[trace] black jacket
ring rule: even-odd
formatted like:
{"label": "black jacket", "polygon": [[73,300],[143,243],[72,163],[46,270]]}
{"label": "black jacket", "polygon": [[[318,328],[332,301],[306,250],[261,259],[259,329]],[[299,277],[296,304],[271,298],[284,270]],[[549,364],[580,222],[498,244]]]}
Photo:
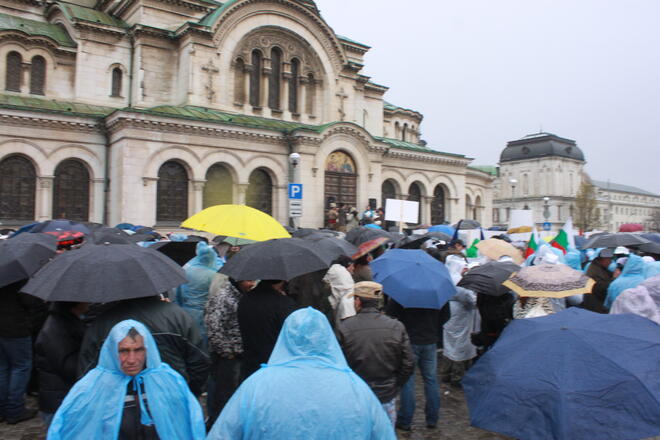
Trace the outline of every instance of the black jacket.
{"label": "black jacket", "polygon": [[244,366],[243,378],[246,377],[258,369],[261,364],[267,362],[273,349],[285,320],[296,308],[295,301],[273,289],[271,285],[260,282],[254,289],[243,295],[238,306],[238,321],[244,348],[243,358]]}
{"label": "black jacket", "polygon": [[83,322],[74,315],[62,305],[55,303],[52,308],[51,312],[37,338],[35,346],[35,363],[39,373],[39,410],[49,413],[54,413],[60,405],[66,395],[77,380],[77,369],[78,357],[85,330]]}
{"label": "black jacket", "polygon": [[96,366],[101,346],[111,329],[118,323],[127,319],[133,319],[142,323],[150,330],[159,348],[161,359],[185,378],[193,394],[198,395],[202,392],[207,380],[209,367],[209,356],[202,349],[202,340],[198,329],[189,314],[175,304],[162,301],[157,297],[149,297],[118,302],[116,306],[106,311],[97,317],[86,332],[82,346],[78,366],[78,370],[80,377]]}
{"label": "black jacket", "polygon": [[336,331],[337,337],[349,365],[370,387],[382,403],[388,402],[394,398],[411,375],[414,369],[414,358],[406,330],[402,323],[380,313],[376,308],[369,307],[363,309],[356,315],[341,321],[338,325]]}
{"label": "black jacket", "polygon": [[0,288],[0,337],[9,338],[17,338],[30,337],[35,333],[43,321],[37,317],[43,315],[43,311],[46,307],[44,302],[38,298],[24,293],[19,293],[21,288],[24,286],[27,280],[23,280]]}
{"label": "black jacket", "polygon": [[448,303],[440,310],[416,308],[404,308],[390,297],[386,309],[387,314],[401,321],[406,329],[412,345],[421,345],[436,344],[442,340],[442,327],[450,318],[450,313]]}
{"label": "black jacket", "polygon": [[584,295],[581,307],[598,313],[608,313],[608,309],[603,305],[607,295],[608,288],[613,280],[612,272],[600,265],[596,259],[589,266],[586,272],[586,275],[595,281],[591,294]]}

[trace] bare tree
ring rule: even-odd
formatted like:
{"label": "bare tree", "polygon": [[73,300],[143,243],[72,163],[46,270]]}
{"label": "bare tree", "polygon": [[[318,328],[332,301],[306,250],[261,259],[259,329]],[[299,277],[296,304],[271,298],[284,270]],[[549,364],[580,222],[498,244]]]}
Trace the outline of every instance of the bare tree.
{"label": "bare tree", "polygon": [[574,220],[576,227],[583,231],[587,231],[595,229],[600,226],[600,222],[599,213],[597,207],[598,202],[596,198],[596,190],[589,177],[586,173],[583,173],[581,183],[576,198],[574,206],[575,219]]}

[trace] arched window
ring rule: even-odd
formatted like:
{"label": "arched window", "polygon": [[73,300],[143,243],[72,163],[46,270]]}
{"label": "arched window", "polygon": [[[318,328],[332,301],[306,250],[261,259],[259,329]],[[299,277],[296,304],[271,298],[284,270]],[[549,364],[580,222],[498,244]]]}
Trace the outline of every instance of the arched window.
{"label": "arched window", "polygon": [[206,184],[204,185],[203,200],[203,208],[221,204],[231,204],[233,201],[233,179],[227,167],[221,164],[215,164],[209,168],[206,174]]}
{"label": "arched window", "polygon": [[111,93],[111,97],[120,97],[122,90],[122,82],[123,72],[118,66],[112,69]]}
{"label": "arched window", "polygon": [[5,90],[10,91],[19,92],[21,91],[22,65],[22,56],[17,52],[13,51],[9,52],[6,58],[6,73]]}
{"label": "arched window", "polygon": [[357,207],[357,182],[356,165],[354,159],[344,151],[336,150],[329,154],[326,160],[324,177],[325,181],[324,198],[326,205],[331,202],[337,203],[337,205],[344,204],[349,206]]}
{"label": "arched window", "polygon": [[528,196],[529,194],[529,178],[527,174],[524,174],[522,178],[522,191],[524,196]]}
{"label": "arched window", "polygon": [[188,217],[188,174],[183,165],[175,161],[166,161],[160,168],[158,172],[157,195],[157,206],[156,219],[158,223],[178,223],[184,220]]}
{"label": "arched window", "polygon": [[0,221],[12,220],[29,221],[34,220],[35,214],[36,174],[35,169],[31,162],[25,157],[17,155],[12,155],[0,161]]}
{"label": "arched window", "polygon": [[280,97],[282,69],[282,51],[276,47],[271,50],[271,72],[269,82],[269,98],[268,96],[269,107],[274,110],[280,110]]}
{"label": "arched window", "polygon": [[392,180],[388,179],[383,182],[381,186],[381,207],[385,208],[387,199],[396,199],[396,186]]}
{"label": "arched window", "polygon": [[53,199],[52,218],[64,218],[77,221],[87,221],[89,218],[89,201],[90,181],[89,172],[83,163],[75,159],[68,159],[61,162],[56,168],[53,189]]}
{"label": "arched window", "polygon": [[481,222],[481,206],[482,202],[480,196],[477,196],[475,202],[473,209],[473,219],[478,221]]}
{"label": "arched window", "polygon": [[316,84],[315,79],[313,74],[309,73],[307,76],[306,99],[306,112],[309,116],[314,114],[315,107],[314,102],[315,104]]}
{"label": "arched window", "polygon": [[234,102],[241,105],[245,103],[245,64],[242,58],[237,58],[235,62],[234,83]]}
{"label": "arched window", "polygon": [[400,133],[400,125],[398,121],[396,121],[394,127],[394,137],[395,139],[399,139]]}
{"label": "arched window", "polygon": [[420,187],[418,183],[414,182],[409,187],[407,200],[411,201],[415,201],[419,203],[418,206],[418,219],[417,224],[422,222],[421,214],[422,210],[422,192]]}
{"label": "arched window", "polygon": [[431,207],[431,221],[432,225],[442,224],[446,221],[445,208],[446,199],[445,196],[445,191],[442,185],[437,185],[434,190],[433,199]]}
{"label": "arched window", "polygon": [[45,59],[41,56],[37,56],[39,55],[33,57],[31,61],[30,82],[30,94],[44,95],[45,86],[46,64]]}
{"label": "arched window", "polygon": [[298,114],[298,92],[300,69],[300,61],[296,58],[291,59],[291,77],[289,81],[289,111],[293,114]]}
{"label": "arched window", "polygon": [[403,126],[401,140],[406,141],[407,141],[407,137],[408,125],[407,123],[404,123]]}
{"label": "arched window", "polygon": [[251,66],[249,87],[250,89],[250,104],[254,107],[261,107],[261,82],[262,60],[262,56],[260,52],[254,49],[251,56]]}
{"label": "arched window", "polygon": [[272,215],[272,202],[273,184],[268,172],[260,168],[255,170],[250,174],[249,183],[246,194],[246,204],[267,214]]}

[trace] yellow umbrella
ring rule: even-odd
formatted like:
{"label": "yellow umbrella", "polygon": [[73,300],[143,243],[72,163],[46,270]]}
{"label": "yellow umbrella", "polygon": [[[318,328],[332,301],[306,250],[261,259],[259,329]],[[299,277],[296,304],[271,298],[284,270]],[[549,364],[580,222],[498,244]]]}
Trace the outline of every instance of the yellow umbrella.
{"label": "yellow umbrella", "polygon": [[510,256],[516,264],[520,264],[524,261],[520,251],[508,242],[495,238],[491,238],[478,242],[476,246],[480,253],[494,260],[498,260],[501,256]]}
{"label": "yellow umbrella", "polygon": [[507,233],[511,234],[514,233],[525,233],[532,232],[532,227],[530,226],[521,226],[513,228],[512,228],[507,231]]}
{"label": "yellow umbrella", "polygon": [[208,232],[214,234],[240,238],[257,241],[263,241],[280,238],[290,238],[291,236],[278,221],[266,213],[245,205],[226,204],[213,206],[205,209],[189,218],[182,223],[180,227]]}

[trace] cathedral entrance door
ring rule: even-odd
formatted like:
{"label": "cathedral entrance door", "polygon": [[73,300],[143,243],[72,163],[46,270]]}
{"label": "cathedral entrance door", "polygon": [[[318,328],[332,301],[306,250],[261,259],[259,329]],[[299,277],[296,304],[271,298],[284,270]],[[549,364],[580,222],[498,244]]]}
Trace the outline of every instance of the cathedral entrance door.
{"label": "cathedral entrance door", "polygon": [[342,151],[335,151],[330,154],[326,160],[325,169],[325,209],[328,209],[330,203],[336,203],[338,208],[341,203],[352,206],[359,210],[357,206],[357,198],[356,194],[357,190],[357,177],[355,163],[351,156]]}

